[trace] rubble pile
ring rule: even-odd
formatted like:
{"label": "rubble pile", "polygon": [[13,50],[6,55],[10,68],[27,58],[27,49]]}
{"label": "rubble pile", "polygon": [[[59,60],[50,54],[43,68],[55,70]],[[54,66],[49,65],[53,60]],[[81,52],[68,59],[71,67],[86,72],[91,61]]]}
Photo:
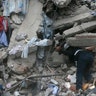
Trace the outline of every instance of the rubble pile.
{"label": "rubble pile", "polygon": [[[6,17],[8,21],[9,32],[7,33],[9,37],[9,43],[8,47],[1,48],[0,53],[0,69],[1,73],[0,78],[0,91],[1,91],[0,95],[4,94],[4,96],[95,96],[96,94],[96,80],[94,79],[91,84],[87,83],[89,84],[84,83],[83,86],[83,90],[79,90],[79,92],[75,92],[76,84],[76,67],[71,64],[66,56],[62,55],[60,55],[56,52],[55,51],[55,47],[57,43],[58,45],[59,40],[65,40],[69,45],[83,47],[96,45],[96,32],[95,34],[96,28],[96,1],[94,0],[0,0],[0,1],[2,5],[0,5],[0,14],[2,14],[2,16]],[[92,74],[95,79],[96,77],[96,76],[95,72]],[[95,63],[96,59],[94,62],[95,67]]]}

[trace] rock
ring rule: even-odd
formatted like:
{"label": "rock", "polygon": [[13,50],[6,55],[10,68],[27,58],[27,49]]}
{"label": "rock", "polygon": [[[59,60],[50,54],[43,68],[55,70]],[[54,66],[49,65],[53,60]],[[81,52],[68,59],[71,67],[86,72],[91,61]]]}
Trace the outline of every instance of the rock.
{"label": "rock", "polygon": [[23,80],[25,77],[21,75],[22,76],[19,75],[15,77],[17,78],[15,79],[19,80]]}
{"label": "rock", "polygon": [[76,85],[74,84],[72,84],[70,88],[70,90],[76,92]]}
{"label": "rock", "polygon": [[72,66],[72,67],[69,68],[74,72],[76,72],[76,67]]}
{"label": "rock", "polygon": [[60,8],[67,7],[68,5],[71,1],[72,0],[52,0],[56,6]]}
{"label": "rock", "polygon": [[2,60],[6,58],[7,56],[7,51],[5,50],[0,50],[0,60]]}
{"label": "rock", "polygon": [[4,92],[4,96],[14,96],[9,93],[11,92],[6,92],[5,94]]}
{"label": "rock", "polygon": [[22,34],[24,33],[20,34],[17,34],[15,38],[15,40],[19,42],[19,41],[27,39],[28,35],[27,37],[27,34]]}
{"label": "rock", "polygon": [[12,14],[11,18],[12,20],[15,24],[20,25],[22,22],[18,16],[17,14]]}
{"label": "rock", "polygon": [[[25,73],[31,70],[34,70],[32,69],[34,63],[35,63],[35,60],[36,60],[36,53],[35,52],[30,54],[27,59],[21,59],[21,58],[18,58],[16,59],[16,56],[12,56],[12,57],[10,55],[8,60],[8,66],[15,73],[20,75]],[[14,58],[13,57],[14,57]],[[28,69],[28,70],[27,70]]]}
{"label": "rock", "polygon": [[37,68],[39,72],[43,72],[43,67],[39,66],[37,67],[39,68]]}
{"label": "rock", "polygon": [[67,37],[67,43],[72,46],[73,46],[77,47],[75,46],[81,47],[85,47],[92,46],[96,45],[96,38],[84,38],[80,39],[82,38],[69,37],[68,39]]}
{"label": "rock", "polygon": [[49,96],[49,95],[53,90],[54,89],[48,88],[47,87],[45,94],[45,96]]}
{"label": "rock", "polygon": [[67,74],[73,74],[74,73],[73,70],[69,70],[68,69]]}
{"label": "rock", "polygon": [[11,26],[12,29],[15,29],[20,27],[21,26],[14,24],[16,23],[12,23]]}
{"label": "rock", "polygon": [[9,88],[13,86],[13,85],[17,83],[17,81],[15,80],[13,81],[11,81],[5,85],[7,86],[5,87]]}
{"label": "rock", "polygon": [[83,33],[81,34],[76,34],[76,36],[74,37],[79,38],[96,38],[96,33]]}
{"label": "rock", "polygon": [[20,96],[19,91],[15,91],[14,94],[14,96]]}
{"label": "rock", "polygon": [[26,96],[32,96],[32,93],[28,93],[28,95]]}
{"label": "rock", "polygon": [[61,64],[61,69],[63,70],[67,70],[68,66],[67,68],[67,64]]}
{"label": "rock", "polygon": [[94,29],[96,29],[95,25],[96,27],[96,21],[89,21],[91,22],[83,23],[82,24],[75,27],[73,27],[65,31],[64,30],[64,34],[63,32],[64,36],[68,37],[72,36],[76,36],[74,35],[78,34],[91,31]]}
{"label": "rock", "polygon": [[0,84],[3,84],[3,81],[0,77]]}
{"label": "rock", "polygon": [[52,79],[50,81],[56,85],[58,85],[58,82],[56,80]]}
{"label": "rock", "polygon": [[53,58],[52,62],[49,63],[51,67],[57,67],[62,65],[60,64],[64,64],[64,55],[63,54],[61,55],[58,54],[58,52],[54,52],[52,55],[52,60]]}

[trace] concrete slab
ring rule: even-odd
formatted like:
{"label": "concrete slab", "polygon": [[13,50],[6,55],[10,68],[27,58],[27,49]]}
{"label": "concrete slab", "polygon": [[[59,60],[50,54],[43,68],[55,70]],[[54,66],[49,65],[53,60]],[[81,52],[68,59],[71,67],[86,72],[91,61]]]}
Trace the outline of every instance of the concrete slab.
{"label": "concrete slab", "polygon": [[75,27],[69,29],[63,32],[64,36],[70,37],[68,36],[74,36],[74,35],[86,32],[89,32],[93,30],[94,29],[96,29],[96,21],[89,21],[91,22],[83,23],[82,24]]}
{"label": "concrete slab", "polygon": [[83,13],[75,16],[71,16],[63,19],[58,20],[54,22],[53,27],[54,29],[63,28],[69,28],[73,26],[76,22],[79,23],[83,22],[81,23],[86,22],[92,20],[94,16],[91,15],[90,12],[86,12],[88,13]]}
{"label": "concrete slab", "polygon": [[39,0],[30,0],[29,9],[29,10],[21,26],[20,25],[20,30],[19,28],[18,33],[27,33],[28,34],[28,38],[30,39],[37,34],[36,33],[36,32],[42,20],[42,15],[41,17],[42,9],[43,5],[39,2],[37,1]]}
{"label": "concrete slab", "polygon": [[86,47],[87,46],[96,46],[96,38],[79,38],[71,37],[66,39],[68,40],[66,41],[69,45],[74,46]]}

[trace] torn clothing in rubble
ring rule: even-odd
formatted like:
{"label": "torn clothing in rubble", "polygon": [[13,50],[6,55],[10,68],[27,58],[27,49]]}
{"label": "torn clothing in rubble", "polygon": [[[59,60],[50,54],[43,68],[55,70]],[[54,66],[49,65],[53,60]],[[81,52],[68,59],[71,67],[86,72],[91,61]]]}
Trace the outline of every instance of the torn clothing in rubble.
{"label": "torn clothing in rubble", "polygon": [[40,27],[37,32],[37,37],[39,33],[40,34],[43,36],[39,39],[46,39],[44,38],[48,39],[52,39],[53,37],[53,31],[51,25],[52,27],[53,21],[48,17],[47,16],[43,11],[42,15],[43,19],[41,24]]}
{"label": "torn clothing in rubble", "polygon": [[4,47],[3,46],[7,47],[8,45],[7,37],[5,32],[3,31],[1,32],[0,33],[0,47]]}
{"label": "torn clothing in rubble", "polygon": [[4,31],[7,32],[8,27],[8,23],[7,19],[2,16],[0,16],[0,32]]}
{"label": "torn clothing in rubble", "polygon": [[63,45],[62,43],[62,48],[61,49],[59,48],[60,49],[59,53],[62,54],[67,55],[68,56],[70,60],[75,61],[76,61],[77,65],[76,68],[77,66],[76,79],[76,88],[77,90],[82,89],[83,78],[84,76],[84,78],[88,83],[91,79],[91,72],[90,68],[92,67],[94,59],[94,54],[91,49],[90,51],[88,50],[82,49],[78,47],[74,47],[70,46],[65,43]]}
{"label": "torn clothing in rubble", "polygon": [[3,5],[4,11],[3,12],[3,16],[8,16],[13,12],[17,13],[22,12],[20,13],[26,14],[28,10],[29,0],[3,0]]}
{"label": "torn clothing in rubble", "polygon": [[34,37],[24,46],[21,57],[23,58],[27,58],[28,56],[28,51],[29,47],[31,47],[34,46],[32,47],[37,46],[42,47],[43,45],[43,47],[52,45],[52,41],[50,39],[46,39],[40,40],[38,38]]}

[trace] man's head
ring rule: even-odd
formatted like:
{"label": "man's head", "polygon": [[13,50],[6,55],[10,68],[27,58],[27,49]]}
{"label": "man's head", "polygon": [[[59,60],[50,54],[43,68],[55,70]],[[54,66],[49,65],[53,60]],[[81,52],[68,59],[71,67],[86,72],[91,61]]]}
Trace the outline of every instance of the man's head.
{"label": "man's head", "polygon": [[37,37],[40,39],[43,39],[43,35],[42,30],[43,29],[39,28],[36,33],[37,33]]}

